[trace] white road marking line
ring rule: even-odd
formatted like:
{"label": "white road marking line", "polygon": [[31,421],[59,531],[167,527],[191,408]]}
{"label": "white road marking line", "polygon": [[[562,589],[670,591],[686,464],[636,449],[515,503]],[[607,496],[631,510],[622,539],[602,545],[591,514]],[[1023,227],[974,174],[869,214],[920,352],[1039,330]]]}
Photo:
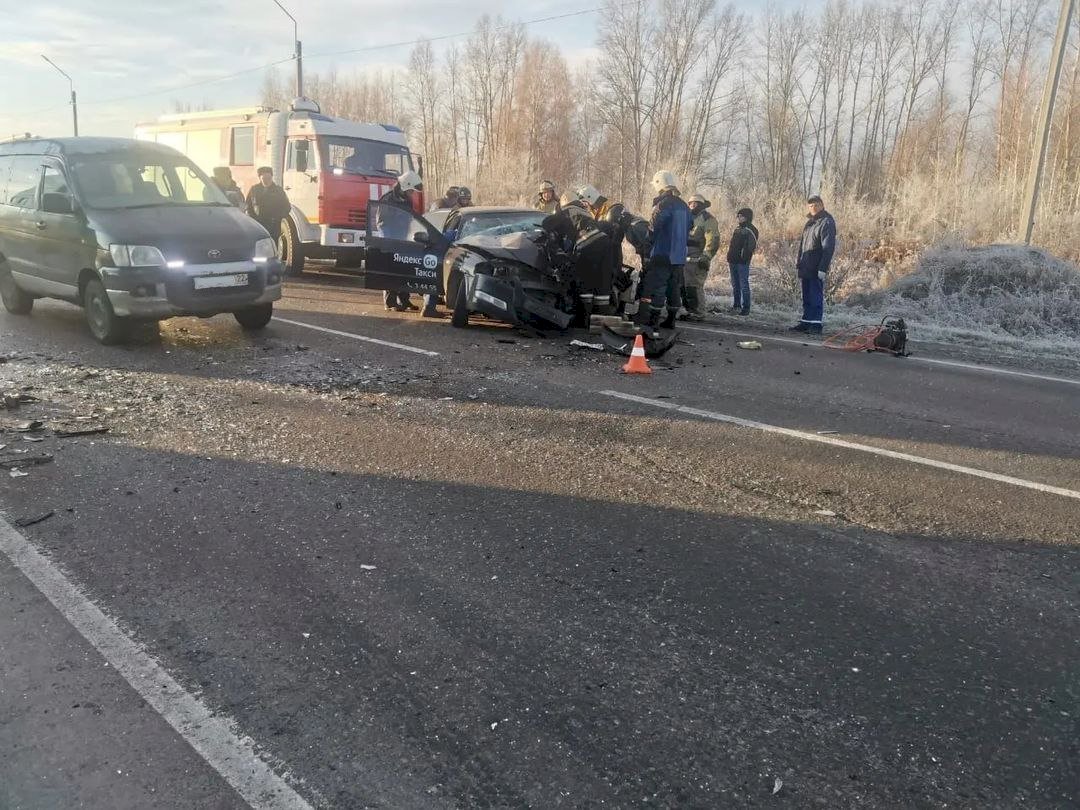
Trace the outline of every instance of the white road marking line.
{"label": "white road marking line", "polygon": [[235,730],[230,720],[213,712],[197,698],[187,692],[146,652],[97,607],[54,565],[6,521],[0,519],[0,551],[20,570],[66,619],[170,726],[255,810],[312,810],[312,806],[300,796],[257,755],[253,741]]}
{"label": "white road marking line", "polygon": [[351,339],[383,346],[426,356],[435,357],[439,356],[438,352],[389,341],[315,325],[274,316],[273,320],[279,322]]}
{"label": "white road marking line", "polygon": [[880,456],[981,478],[1054,495],[1080,500],[1080,492],[1064,488],[937,460],[844,440],[827,435],[815,434],[668,402],[604,389],[602,395],[748,428],[832,446],[864,452]]}
{"label": "white road marking line", "polygon": [[[924,357],[918,354],[904,359],[908,362],[924,363],[959,368],[981,372],[1035,379],[1051,382],[1080,386],[1080,379],[1061,377],[1009,369],[1001,367]],[[803,339],[782,337],[746,331],[727,330],[718,328],[684,325],[679,328],[704,332],[743,337],[751,337],[759,339],[803,346],[810,348],[826,348],[819,342]]]}

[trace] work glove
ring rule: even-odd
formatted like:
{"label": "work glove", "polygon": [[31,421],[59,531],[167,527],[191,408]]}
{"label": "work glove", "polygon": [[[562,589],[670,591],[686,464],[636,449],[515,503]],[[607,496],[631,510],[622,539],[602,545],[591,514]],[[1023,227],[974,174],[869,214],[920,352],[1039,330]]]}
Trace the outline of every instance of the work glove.
{"label": "work glove", "polygon": [[820,281],[823,283],[827,280],[827,271],[818,271],[817,275]]}

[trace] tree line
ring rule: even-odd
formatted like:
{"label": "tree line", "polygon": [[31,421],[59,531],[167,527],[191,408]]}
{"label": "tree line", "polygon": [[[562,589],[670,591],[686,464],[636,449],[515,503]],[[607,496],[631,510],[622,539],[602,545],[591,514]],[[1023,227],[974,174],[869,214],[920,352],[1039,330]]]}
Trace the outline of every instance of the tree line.
{"label": "tree line", "polygon": [[[794,211],[807,194],[818,192],[849,217],[849,230],[928,242],[954,232],[978,241],[1008,239],[1016,232],[1057,9],[1050,0],[909,0],[902,2],[831,0],[818,10],[768,7],[753,13],[711,0],[608,0],[598,12],[596,58],[571,66],[557,45],[530,37],[526,27],[495,17],[482,17],[471,36],[437,55],[430,42],[416,45],[401,70],[343,76],[334,71],[309,76],[308,92],[330,114],[400,124],[425,159],[429,189],[468,183],[480,201],[513,202],[530,198],[541,178],[565,185],[585,180],[635,208],[648,204],[647,178],[658,168],[673,168],[689,190],[704,191],[721,205],[751,204],[782,223],[796,222]],[[1080,21],[1076,23],[1067,55],[1043,189],[1038,239],[1074,259],[1080,252]],[[290,94],[282,76],[271,74],[264,87],[264,102],[285,104]]]}

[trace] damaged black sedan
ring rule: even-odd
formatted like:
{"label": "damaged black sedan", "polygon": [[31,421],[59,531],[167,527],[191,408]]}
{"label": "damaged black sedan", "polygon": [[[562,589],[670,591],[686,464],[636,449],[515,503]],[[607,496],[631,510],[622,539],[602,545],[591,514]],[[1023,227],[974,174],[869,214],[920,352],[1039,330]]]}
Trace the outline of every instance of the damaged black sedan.
{"label": "damaged black sedan", "polygon": [[539,328],[567,328],[581,315],[577,292],[575,264],[579,253],[556,233],[543,227],[544,214],[531,210],[510,208],[468,209],[450,214],[443,223],[445,233],[426,219],[382,202],[369,203],[368,222],[372,224],[367,241],[365,286],[374,289],[388,289],[444,296],[454,326],[465,327],[474,314],[516,326],[529,325]]}

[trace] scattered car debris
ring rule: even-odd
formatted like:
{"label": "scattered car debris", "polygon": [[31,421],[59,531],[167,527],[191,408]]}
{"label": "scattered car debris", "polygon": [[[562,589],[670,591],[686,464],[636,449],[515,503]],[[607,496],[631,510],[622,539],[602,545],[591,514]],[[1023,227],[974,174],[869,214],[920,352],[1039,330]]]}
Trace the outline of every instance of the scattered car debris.
{"label": "scattered car debris", "polygon": [[782,779],[779,777],[775,777],[774,783],[772,791],[772,795],[777,795],[782,789],[784,784]]}
{"label": "scattered car debris", "polygon": [[370,571],[377,570],[377,566],[366,564],[361,564],[360,566],[361,570]]}
{"label": "scattered car debris", "polygon": [[821,516],[830,517],[836,517],[837,513],[831,510],[823,509],[819,510],[815,510],[814,514]]}
{"label": "scattered car debris", "polygon": [[816,432],[819,435],[832,435],[840,433],[836,430],[821,430]]}
{"label": "scattered car debris", "polygon": [[15,469],[11,469],[9,473],[9,477],[13,478],[26,477],[30,474],[17,468]]}
{"label": "scattered car debris", "polygon": [[654,359],[661,357],[675,345],[681,333],[679,331],[661,332],[660,338],[651,338],[636,327],[630,325],[617,330],[605,325],[601,334],[606,347],[617,353],[627,357],[631,356],[636,337],[641,334],[643,338],[646,359]]}
{"label": "scattered car debris", "polygon": [[54,516],[55,512],[53,509],[49,511],[32,517],[18,519],[15,521],[15,525],[20,528],[25,528],[45,521]]}
{"label": "scattered car debris", "polygon": [[34,432],[42,430],[44,427],[44,423],[38,420],[29,420],[18,423],[15,427],[16,432]]}
{"label": "scattered car debris", "polygon": [[603,352],[605,349],[604,343],[598,344],[589,343],[578,339],[574,339],[568,344],[573,347],[582,348]]}
{"label": "scattered car debris", "polygon": [[53,461],[53,456],[48,454],[44,454],[39,456],[29,456],[18,458],[0,458],[0,469],[12,469],[21,468],[27,466],[38,466],[49,463]]}
{"label": "scattered car debris", "polygon": [[743,341],[737,342],[737,346],[742,349],[751,350],[759,350],[763,348],[761,342],[756,340],[751,340],[747,341]]}
{"label": "scattered car debris", "polygon": [[36,443],[44,442],[44,437],[27,435],[23,437],[23,442]]}
{"label": "scattered car debris", "polygon": [[90,435],[104,434],[110,431],[108,427],[99,423],[91,423],[82,425],[54,425],[53,430],[55,435],[60,438],[66,438]]}
{"label": "scattered car debris", "polygon": [[4,392],[0,398],[0,407],[9,410],[13,410],[24,404],[36,402],[38,399],[28,394],[16,392]]}

